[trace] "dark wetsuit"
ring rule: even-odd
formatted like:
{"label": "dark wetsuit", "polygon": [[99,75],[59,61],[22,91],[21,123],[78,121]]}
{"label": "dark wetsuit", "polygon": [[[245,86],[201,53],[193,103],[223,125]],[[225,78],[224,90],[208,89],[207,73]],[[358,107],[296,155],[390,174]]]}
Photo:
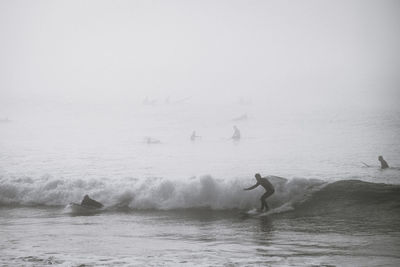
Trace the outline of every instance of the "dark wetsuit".
{"label": "dark wetsuit", "polygon": [[381,164],[381,169],[384,169],[389,168],[389,167],[386,161],[382,158],[383,159],[379,159],[379,160]]}
{"label": "dark wetsuit", "polygon": [[260,199],[261,201],[261,211],[265,210],[263,209],[269,210],[269,208],[266,202],[266,199],[272,195],[275,191],[275,190],[272,184],[265,178],[260,178],[255,185],[244,190],[251,190],[259,186],[260,185],[264,187],[266,191],[261,197]]}

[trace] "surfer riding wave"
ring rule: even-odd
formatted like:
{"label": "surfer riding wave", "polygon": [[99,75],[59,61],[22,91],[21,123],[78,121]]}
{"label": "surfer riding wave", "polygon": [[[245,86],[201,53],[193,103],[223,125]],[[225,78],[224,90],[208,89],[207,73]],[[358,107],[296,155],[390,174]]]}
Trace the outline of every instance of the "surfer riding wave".
{"label": "surfer riding wave", "polygon": [[264,209],[268,212],[269,208],[267,204],[266,199],[272,195],[275,191],[274,187],[273,186],[270,181],[266,178],[262,178],[260,174],[256,172],[255,177],[257,181],[258,182],[254,185],[248,188],[244,189],[245,190],[250,190],[254,189],[260,185],[267,191],[262,195],[260,199],[261,201],[261,207],[260,209],[261,213]]}

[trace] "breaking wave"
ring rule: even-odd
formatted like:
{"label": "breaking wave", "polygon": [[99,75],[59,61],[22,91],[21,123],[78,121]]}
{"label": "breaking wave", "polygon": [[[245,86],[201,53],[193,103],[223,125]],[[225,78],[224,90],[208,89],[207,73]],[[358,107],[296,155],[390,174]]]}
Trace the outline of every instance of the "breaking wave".
{"label": "breaking wave", "polygon": [[[217,179],[209,175],[181,180],[172,180],[161,178],[151,178],[143,179],[127,178],[116,181],[109,179],[98,180],[94,179],[88,180],[78,179],[74,180],[60,179],[55,179],[49,176],[45,176],[35,180],[29,177],[21,178],[0,178],[0,206],[16,205],[29,206],[39,205],[52,206],[64,206],[71,202],[79,202],[86,193],[93,198],[101,202],[109,209],[117,209],[121,208],[137,210],[153,209],[160,210],[195,208],[208,208],[216,210],[235,209],[248,209],[259,207],[259,198],[263,191],[262,187],[251,191],[243,191],[244,188],[253,184],[256,180],[247,178],[225,179]],[[285,211],[291,210],[312,213],[341,212],[346,211],[351,212],[355,210],[376,208],[391,209],[400,207],[400,186],[365,182],[357,180],[344,180],[331,183],[327,183],[321,180],[300,178],[288,180],[277,176],[268,176],[275,187],[275,194],[267,201],[271,207]]]}

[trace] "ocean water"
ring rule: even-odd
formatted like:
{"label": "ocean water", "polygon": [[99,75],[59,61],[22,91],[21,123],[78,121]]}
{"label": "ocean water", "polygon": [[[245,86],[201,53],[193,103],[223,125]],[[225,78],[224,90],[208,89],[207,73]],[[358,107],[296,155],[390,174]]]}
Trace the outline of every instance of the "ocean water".
{"label": "ocean water", "polygon": [[[160,103],[156,105],[123,106],[110,108],[103,106],[78,107],[70,106],[64,108],[40,107],[28,113],[9,112],[9,121],[0,124],[0,265],[9,266],[215,266],[400,266],[400,117],[398,112],[374,110],[301,109],[289,110],[242,105],[216,106]],[[254,184],[256,172],[269,176],[277,191],[268,201],[272,211],[269,215],[253,215],[247,211],[260,207],[259,198],[264,191],[260,188],[250,191],[241,190]],[[85,194],[103,203],[106,208],[96,213],[75,212],[67,205],[72,202],[79,203]],[[392,168],[380,171],[377,158],[382,154]],[[230,139],[235,124],[240,130],[243,138],[236,143]],[[189,138],[193,130],[202,137],[193,142]],[[146,137],[160,140],[155,144],[147,144]]]}

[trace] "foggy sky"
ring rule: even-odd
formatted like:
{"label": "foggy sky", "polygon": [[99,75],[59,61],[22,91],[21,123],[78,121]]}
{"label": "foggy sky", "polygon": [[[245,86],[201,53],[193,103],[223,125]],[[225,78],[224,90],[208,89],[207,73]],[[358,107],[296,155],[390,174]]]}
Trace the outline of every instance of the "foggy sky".
{"label": "foggy sky", "polygon": [[394,104],[400,99],[400,29],[400,1],[394,1],[98,1],[8,1],[0,0],[0,103],[4,106],[36,101],[105,102],[109,101],[140,102],[145,96],[208,99],[222,103],[242,97],[249,97],[253,100],[277,105],[299,101],[311,104],[315,102],[356,105],[361,103],[389,105]]}

